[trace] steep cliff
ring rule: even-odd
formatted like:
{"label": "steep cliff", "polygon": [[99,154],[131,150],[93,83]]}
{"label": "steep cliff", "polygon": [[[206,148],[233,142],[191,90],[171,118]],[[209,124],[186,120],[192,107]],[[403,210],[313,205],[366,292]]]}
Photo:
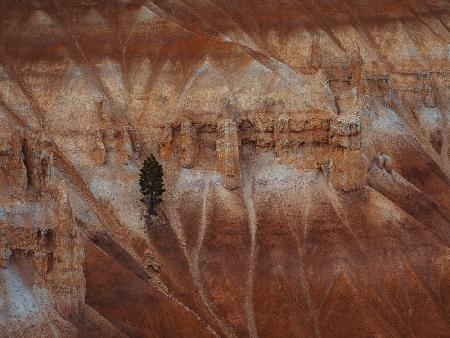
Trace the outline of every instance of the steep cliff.
{"label": "steep cliff", "polygon": [[[449,337],[450,331],[450,8],[448,1],[384,0],[287,0],[283,1],[255,0],[106,0],[25,0],[0,2],[0,287],[0,336],[150,337]],[[151,152],[164,166],[166,189],[157,215],[147,222],[138,184],[139,167]]]}

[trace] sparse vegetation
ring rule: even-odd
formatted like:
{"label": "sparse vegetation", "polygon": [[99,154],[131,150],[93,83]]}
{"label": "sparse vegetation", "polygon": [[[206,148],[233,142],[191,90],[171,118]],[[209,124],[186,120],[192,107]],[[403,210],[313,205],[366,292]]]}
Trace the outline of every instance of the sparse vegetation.
{"label": "sparse vegetation", "polygon": [[163,177],[164,175],[162,167],[152,153],[144,162],[143,167],[141,168],[139,181],[142,193],[147,204],[148,208],[149,215],[155,214],[155,206],[162,201],[162,195],[165,191],[164,186],[164,181]]}

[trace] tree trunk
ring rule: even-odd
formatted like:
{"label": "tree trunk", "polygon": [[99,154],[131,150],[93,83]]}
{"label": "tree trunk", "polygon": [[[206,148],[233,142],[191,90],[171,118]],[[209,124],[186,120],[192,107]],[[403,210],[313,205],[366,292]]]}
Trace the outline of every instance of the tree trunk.
{"label": "tree trunk", "polygon": [[154,210],[154,193],[152,190],[150,198],[150,213],[152,214]]}

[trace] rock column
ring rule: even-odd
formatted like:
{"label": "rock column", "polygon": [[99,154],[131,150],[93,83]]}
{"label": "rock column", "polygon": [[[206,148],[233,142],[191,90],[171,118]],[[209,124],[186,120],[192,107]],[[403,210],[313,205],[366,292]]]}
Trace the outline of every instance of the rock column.
{"label": "rock column", "polygon": [[423,89],[423,99],[425,107],[430,108],[435,108],[436,106],[435,97],[432,83],[431,76],[427,76],[425,79]]}
{"label": "rock column", "polygon": [[10,256],[11,256],[11,251],[8,245],[7,233],[7,229],[3,228],[0,228],[0,268],[7,268]]}
{"label": "rock column", "polygon": [[331,178],[333,186],[337,189],[345,191],[355,190],[364,185],[366,181],[367,165],[365,157],[361,149],[361,126],[359,117],[352,115],[342,115],[331,121],[330,130],[330,143],[332,158]]}
{"label": "rock column", "polygon": [[118,134],[116,145],[117,145],[116,150],[118,154],[119,159],[122,163],[127,164],[134,158],[134,151],[132,141],[130,135],[129,128],[125,125],[120,132]]}
{"label": "rock column", "polygon": [[52,239],[53,231],[49,229],[45,228],[39,228],[36,233],[34,239],[36,243],[35,251],[33,258],[35,267],[39,274],[45,278],[50,271],[52,264]]}
{"label": "rock column", "polygon": [[278,157],[288,157],[290,154],[290,146],[289,131],[290,125],[289,127],[290,117],[283,115],[278,118],[278,119],[275,125],[274,131],[275,149]]}
{"label": "rock column", "polygon": [[42,140],[41,145],[40,168],[41,179],[40,180],[42,188],[49,188],[53,183],[53,172],[54,168],[53,161],[53,151],[51,145],[51,141],[46,138]]}
{"label": "rock column", "polygon": [[165,160],[169,158],[172,152],[173,135],[173,131],[171,126],[172,125],[168,124],[164,126],[162,133],[161,139],[160,154],[161,158]]}
{"label": "rock column", "polygon": [[54,255],[52,272],[54,280],[54,287],[55,299],[58,311],[65,318],[77,318],[83,310],[85,295],[85,280],[82,266],[84,259],[84,252],[79,231],[73,219],[68,199],[67,190],[64,183],[58,187],[57,200],[58,204],[57,209],[58,226],[56,230],[53,257]]}
{"label": "rock column", "polygon": [[1,178],[0,182],[3,181],[3,185],[2,189],[7,189],[15,196],[19,196],[26,192],[27,186],[27,170],[24,163],[24,155],[22,152],[22,141],[20,135],[16,133],[12,137],[11,139],[4,141],[3,145],[0,149],[0,174]]}
{"label": "rock column", "polygon": [[222,175],[223,186],[227,189],[232,190],[239,187],[240,177],[240,170],[239,141],[236,123],[230,119],[225,119],[218,124],[218,137],[216,141],[216,146],[218,158],[218,169]]}
{"label": "rock column", "polygon": [[194,164],[194,160],[196,155],[197,149],[197,137],[195,128],[189,120],[187,120],[182,122],[181,126],[179,142],[179,146],[180,158],[181,166],[185,168],[192,168]]}

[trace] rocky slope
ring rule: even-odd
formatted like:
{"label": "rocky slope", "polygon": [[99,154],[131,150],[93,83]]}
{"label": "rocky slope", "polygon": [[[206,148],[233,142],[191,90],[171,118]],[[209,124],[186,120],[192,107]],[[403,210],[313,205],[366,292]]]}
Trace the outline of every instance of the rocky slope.
{"label": "rocky slope", "polygon": [[[0,267],[0,336],[97,337],[450,337],[450,6],[448,1],[384,0],[262,0],[175,0],[169,1],[13,0],[0,2]],[[139,167],[150,152],[156,155],[165,169],[166,191],[157,216],[146,227],[138,182]]]}

